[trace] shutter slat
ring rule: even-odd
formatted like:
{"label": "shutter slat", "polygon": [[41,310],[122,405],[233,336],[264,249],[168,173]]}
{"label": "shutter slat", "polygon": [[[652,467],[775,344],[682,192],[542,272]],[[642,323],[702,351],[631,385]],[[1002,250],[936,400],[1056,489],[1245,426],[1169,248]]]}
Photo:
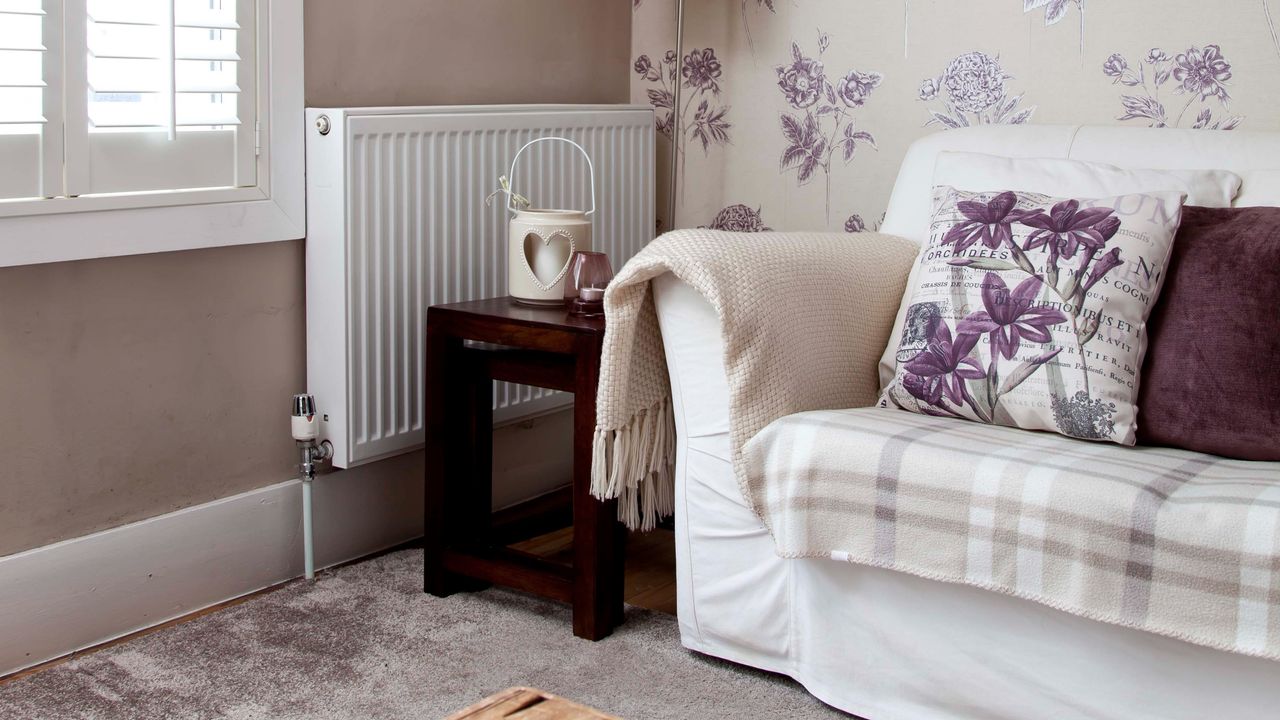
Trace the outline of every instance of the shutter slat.
{"label": "shutter slat", "polygon": [[156,124],[116,123],[108,122],[98,122],[91,119],[90,122],[91,127],[96,128],[119,129],[164,129],[168,125]]}
{"label": "shutter slat", "polygon": [[179,61],[213,61],[232,62],[240,60],[238,56],[235,52],[226,52],[222,53],[216,52],[190,51],[186,51],[178,50],[175,59]]}
{"label": "shutter slat", "polygon": [[123,52],[119,53],[107,52],[95,52],[91,47],[89,53],[93,58],[102,59],[144,60],[159,60],[163,59],[159,55],[151,54],[129,53]]}
{"label": "shutter slat", "polygon": [[212,83],[202,84],[196,83],[184,84],[180,83],[177,88],[176,92],[185,94],[198,93],[210,93],[237,94],[241,92],[239,87],[234,84],[222,84]]}
{"label": "shutter slat", "polygon": [[175,27],[180,28],[205,29],[213,29],[233,31],[241,29],[239,25],[233,21],[226,21],[209,20],[205,21],[179,21],[175,22]]}
{"label": "shutter slat", "polygon": [[100,19],[89,17],[90,22],[97,25],[118,26],[149,27],[165,27],[166,23],[137,19],[139,20],[129,19]]}
{"label": "shutter slat", "polygon": [[242,123],[238,117],[228,115],[219,117],[201,118],[187,120],[179,119],[176,123],[178,127],[197,127],[220,126],[237,126]]}

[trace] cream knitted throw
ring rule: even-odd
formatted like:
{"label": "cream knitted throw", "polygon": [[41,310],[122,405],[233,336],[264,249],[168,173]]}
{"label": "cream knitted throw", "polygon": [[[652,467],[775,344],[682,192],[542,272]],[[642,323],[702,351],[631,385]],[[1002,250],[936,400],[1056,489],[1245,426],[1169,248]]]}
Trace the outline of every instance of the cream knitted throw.
{"label": "cream knitted throw", "polygon": [[907,239],[875,233],[734,233],[700,229],[675,231],[656,239],[623,267],[604,295],[607,321],[600,372],[591,489],[596,498],[619,498],[619,518],[630,528],[648,529],[673,510],[675,433],[665,355],[649,281],[669,271],[707,298],[720,319],[725,366],[730,394],[730,431],[734,465],[744,497],[760,516],[761,489],[748,487],[740,450],[750,438],[771,421],[796,412],[864,406],[874,403],[878,395],[877,362],[885,347],[918,246]]}

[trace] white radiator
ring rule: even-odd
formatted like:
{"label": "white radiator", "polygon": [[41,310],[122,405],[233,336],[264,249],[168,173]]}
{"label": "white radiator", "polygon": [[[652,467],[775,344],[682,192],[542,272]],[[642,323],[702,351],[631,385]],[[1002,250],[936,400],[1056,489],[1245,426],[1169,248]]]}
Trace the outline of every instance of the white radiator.
{"label": "white radiator", "polygon": [[[500,198],[489,208],[483,203],[521,145],[535,137],[557,135],[575,140],[590,152],[596,167],[598,207],[593,226],[594,248],[607,252],[616,270],[653,237],[655,226],[653,113],[649,106],[464,106],[452,107],[307,109],[307,239],[306,243],[308,383],[322,417],[322,436],[333,442],[337,467],[351,467],[418,448],[424,445],[424,323],[427,305],[506,295],[506,215]],[[585,208],[589,197],[587,166],[566,143],[542,143],[526,153],[515,187],[541,207]],[[495,422],[504,422],[568,403],[571,396],[499,382],[494,389]]]}

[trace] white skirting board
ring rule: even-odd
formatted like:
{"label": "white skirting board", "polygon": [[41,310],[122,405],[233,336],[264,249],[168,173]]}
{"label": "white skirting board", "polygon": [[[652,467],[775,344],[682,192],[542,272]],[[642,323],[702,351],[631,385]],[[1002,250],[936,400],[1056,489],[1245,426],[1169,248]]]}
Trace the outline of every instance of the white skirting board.
{"label": "white skirting board", "polygon": [[[302,570],[301,482],[292,480],[89,535],[0,558],[0,676],[301,576]],[[388,462],[318,478],[314,490],[317,567],[327,567],[422,536],[423,453],[415,453]]]}

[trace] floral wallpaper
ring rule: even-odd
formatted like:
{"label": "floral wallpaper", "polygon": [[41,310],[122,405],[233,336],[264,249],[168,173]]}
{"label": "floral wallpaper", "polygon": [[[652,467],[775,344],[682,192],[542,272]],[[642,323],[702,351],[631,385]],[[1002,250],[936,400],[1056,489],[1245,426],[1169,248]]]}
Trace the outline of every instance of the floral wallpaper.
{"label": "floral wallpaper", "polygon": [[[741,230],[867,230],[877,228],[906,148],[919,136],[947,128],[996,123],[1109,124],[1225,131],[1236,129],[1280,130],[1280,0],[1236,0],[1214,3],[1197,0],[687,0],[684,50],[675,52],[676,0],[634,0],[632,98],[656,107],[659,136],[659,229],[697,226]],[[667,206],[671,142],[678,143],[675,215]],[[680,83],[680,107],[674,107],[675,84]]]}

